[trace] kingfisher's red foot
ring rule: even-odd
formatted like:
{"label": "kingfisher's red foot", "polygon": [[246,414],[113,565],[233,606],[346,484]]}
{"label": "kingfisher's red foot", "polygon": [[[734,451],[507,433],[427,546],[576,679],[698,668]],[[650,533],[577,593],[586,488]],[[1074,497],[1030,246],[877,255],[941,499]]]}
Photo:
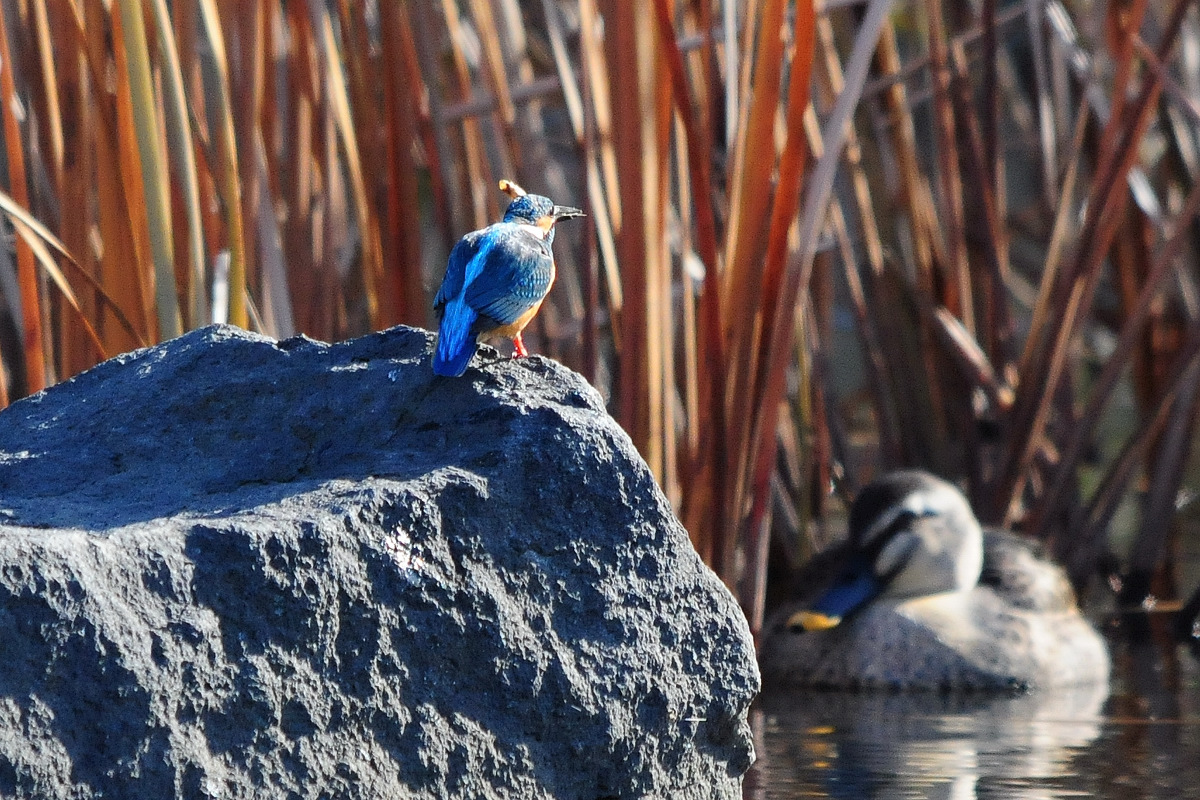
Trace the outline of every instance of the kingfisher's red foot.
{"label": "kingfisher's red foot", "polygon": [[513,339],[515,347],[514,358],[525,357],[529,355],[523,343],[522,336],[519,332]]}

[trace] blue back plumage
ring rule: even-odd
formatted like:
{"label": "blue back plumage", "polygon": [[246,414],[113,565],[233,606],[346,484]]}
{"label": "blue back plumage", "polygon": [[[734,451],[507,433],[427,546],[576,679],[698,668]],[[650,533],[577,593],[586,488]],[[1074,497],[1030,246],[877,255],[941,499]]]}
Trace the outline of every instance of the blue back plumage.
{"label": "blue back plumage", "polygon": [[476,350],[476,338],[470,334],[470,330],[478,315],[460,297],[447,304],[439,329],[437,344],[433,359],[433,371],[437,374],[447,376],[457,376],[462,375]]}
{"label": "blue back plumage", "polygon": [[448,376],[460,376],[476,351],[475,324],[479,315],[469,302],[466,289],[479,277],[496,240],[477,232],[463,238],[452,251],[443,283],[434,303],[442,312],[437,343],[433,359],[433,369],[436,374]]}

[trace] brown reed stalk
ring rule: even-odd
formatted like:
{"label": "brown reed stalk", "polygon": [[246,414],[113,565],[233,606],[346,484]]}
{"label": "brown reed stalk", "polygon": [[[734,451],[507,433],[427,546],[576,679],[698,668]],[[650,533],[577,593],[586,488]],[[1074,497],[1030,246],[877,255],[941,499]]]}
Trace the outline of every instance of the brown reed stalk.
{"label": "brown reed stalk", "polygon": [[[28,242],[21,238],[16,245],[17,276],[22,312],[22,325],[24,347],[23,358],[25,382],[28,392],[37,392],[46,387],[48,365],[45,351],[39,282],[33,252]],[[8,67],[0,71],[0,101],[3,105],[0,115],[3,125],[11,195],[17,204],[28,208],[30,199],[27,183],[22,135],[16,116],[18,101],[12,68],[13,62],[10,52],[7,13],[0,7],[0,63]]]}

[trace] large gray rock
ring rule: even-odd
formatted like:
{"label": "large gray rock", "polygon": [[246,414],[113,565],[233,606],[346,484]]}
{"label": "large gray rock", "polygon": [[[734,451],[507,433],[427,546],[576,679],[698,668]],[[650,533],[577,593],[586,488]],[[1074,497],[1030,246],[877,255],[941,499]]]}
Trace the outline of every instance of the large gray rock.
{"label": "large gray rock", "polygon": [[400,328],[333,346],[301,338],[279,342],[220,326],[120,357],[0,413],[0,796],[65,798],[734,797],[753,757],[745,713],[759,683],[749,631],[730,595],[696,555],[647,469],[592,389],[574,373],[545,359],[497,360],[487,347],[462,379],[435,378],[429,369],[430,334]]}

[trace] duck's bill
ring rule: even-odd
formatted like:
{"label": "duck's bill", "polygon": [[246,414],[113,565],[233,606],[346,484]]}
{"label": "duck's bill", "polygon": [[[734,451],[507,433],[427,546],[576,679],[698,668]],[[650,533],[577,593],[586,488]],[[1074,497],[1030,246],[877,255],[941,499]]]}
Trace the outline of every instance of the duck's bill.
{"label": "duck's bill", "polygon": [[787,624],[792,630],[815,631],[828,630],[840,624],[846,617],[865,605],[880,594],[883,588],[882,582],[869,572],[859,572],[843,576],[808,608],[794,613],[788,619]]}
{"label": "duck's bill", "polygon": [[795,613],[789,617],[787,623],[788,627],[794,630],[814,631],[827,630],[837,626],[841,622],[841,618],[837,616],[831,616],[814,611],[804,610]]}

